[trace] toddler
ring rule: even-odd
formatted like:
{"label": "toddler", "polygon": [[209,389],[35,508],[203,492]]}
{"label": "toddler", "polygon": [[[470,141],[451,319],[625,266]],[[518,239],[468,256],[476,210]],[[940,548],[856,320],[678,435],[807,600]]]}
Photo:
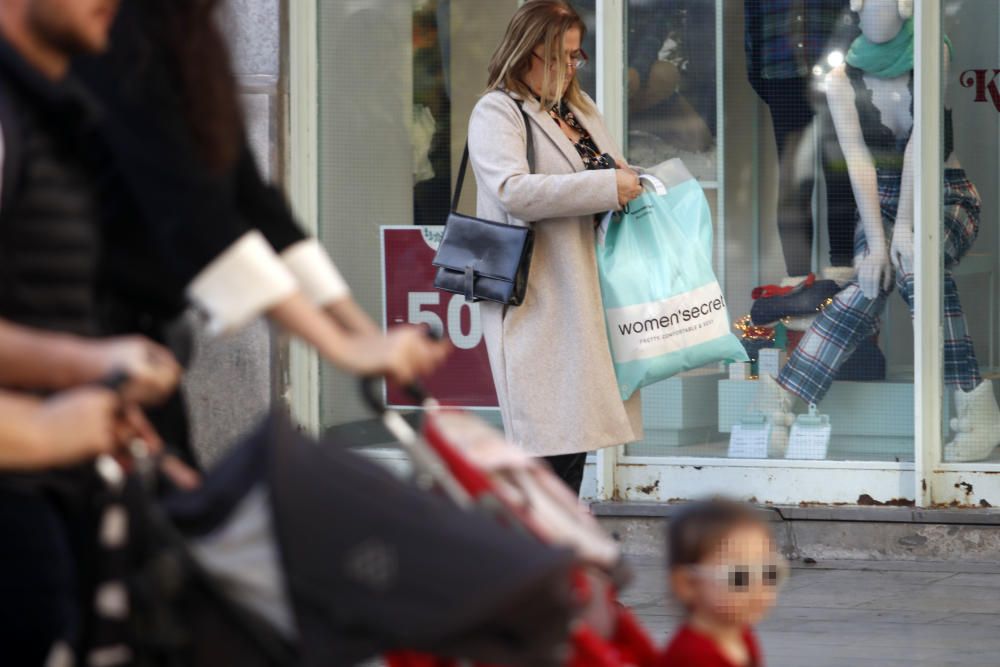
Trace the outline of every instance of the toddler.
{"label": "toddler", "polygon": [[775,603],[778,588],[787,575],[787,564],[777,551],[766,523],[753,508],[736,502],[717,499],[692,504],[682,509],[669,525],[669,574],[672,591],[687,613],[687,618],[657,662],[657,667],[762,667],[762,657],[753,629]]}

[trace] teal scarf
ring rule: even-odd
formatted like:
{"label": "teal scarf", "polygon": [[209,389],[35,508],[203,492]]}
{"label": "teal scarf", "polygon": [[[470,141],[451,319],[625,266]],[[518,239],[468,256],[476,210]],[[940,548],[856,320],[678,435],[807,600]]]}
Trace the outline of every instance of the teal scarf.
{"label": "teal scarf", "polygon": [[[847,63],[873,76],[881,78],[894,78],[913,70],[914,64],[914,19],[910,18],[906,21],[898,34],[887,43],[873,43],[862,34],[853,43],[846,57]],[[951,53],[953,47],[950,39],[946,35],[943,40]]]}

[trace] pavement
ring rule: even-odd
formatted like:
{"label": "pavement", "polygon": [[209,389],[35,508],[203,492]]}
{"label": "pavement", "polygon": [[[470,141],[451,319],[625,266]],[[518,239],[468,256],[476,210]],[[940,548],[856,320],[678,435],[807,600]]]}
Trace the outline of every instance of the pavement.
{"label": "pavement", "polygon": [[[1000,553],[995,563],[848,561],[821,562],[814,565],[793,564],[792,576],[781,592],[778,605],[759,629],[766,667],[1000,667]],[[663,642],[683,618],[682,611],[668,602],[662,565],[657,559],[632,560],[636,577],[621,599],[636,612],[658,642]]]}

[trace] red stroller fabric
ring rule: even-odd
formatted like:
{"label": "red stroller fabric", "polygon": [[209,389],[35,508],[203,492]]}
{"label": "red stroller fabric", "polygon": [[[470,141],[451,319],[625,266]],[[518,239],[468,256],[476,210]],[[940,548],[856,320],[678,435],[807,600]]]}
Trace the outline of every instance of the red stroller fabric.
{"label": "red stroller fabric", "polygon": [[[469,497],[472,506],[509,524],[515,530],[526,530],[541,541],[573,548],[580,560],[572,579],[580,608],[580,615],[570,636],[570,649],[563,667],[652,667],[657,653],[656,647],[630,611],[620,604],[611,581],[613,571],[621,565],[617,547],[603,533],[590,515],[561,483],[535,459],[529,459],[479,419],[458,411],[438,409],[431,402],[423,426],[423,442],[410,445],[428,447]],[[400,652],[386,657],[389,667],[457,667],[458,662],[415,653]]]}

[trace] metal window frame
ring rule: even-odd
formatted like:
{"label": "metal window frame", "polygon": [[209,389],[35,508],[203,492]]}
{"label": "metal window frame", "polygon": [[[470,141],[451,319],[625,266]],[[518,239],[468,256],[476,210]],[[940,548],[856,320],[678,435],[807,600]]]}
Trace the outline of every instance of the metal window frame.
{"label": "metal window frame", "polygon": [[[607,130],[623,151],[627,149],[627,119],[623,92],[626,88],[626,70],[625,47],[626,21],[625,0],[596,0],[596,58],[598,65],[596,81],[597,104],[604,118]],[[624,446],[601,449],[596,454],[596,498],[609,501],[616,496],[617,486],[616,482],[619,459],[624,453]]]}
{"label": "metal window frame", "polygon": [[[319,91],[318,2],[297,0],[287,2],[288,93],[286,114],[288,138],[285,159],[289,196],[297,217],[309,235],[318,235],[319,207],[318,183],[319,179]],[[319,360],[315,349],[297,340],[291,340],[289,351],[289,379],[286,399],[294,419],[311,434],[317,435],[321,429]]]}
{"label": "metal window frame", "polygon": [[915,482],[914,497],[920,507],[932,504],[935,496],[934,473],[942,459],[942,400],[944,391],[943,362],[943,275],[941,225],[940,217],[943,207],[942,68],[943,60],[941,0],[922,0],[915,4],[915,59],[914,126],[915,154],[914,275],[915,284],[914,337],[915,363],[914,382],[915,415],[918,422],[915,432]]}

